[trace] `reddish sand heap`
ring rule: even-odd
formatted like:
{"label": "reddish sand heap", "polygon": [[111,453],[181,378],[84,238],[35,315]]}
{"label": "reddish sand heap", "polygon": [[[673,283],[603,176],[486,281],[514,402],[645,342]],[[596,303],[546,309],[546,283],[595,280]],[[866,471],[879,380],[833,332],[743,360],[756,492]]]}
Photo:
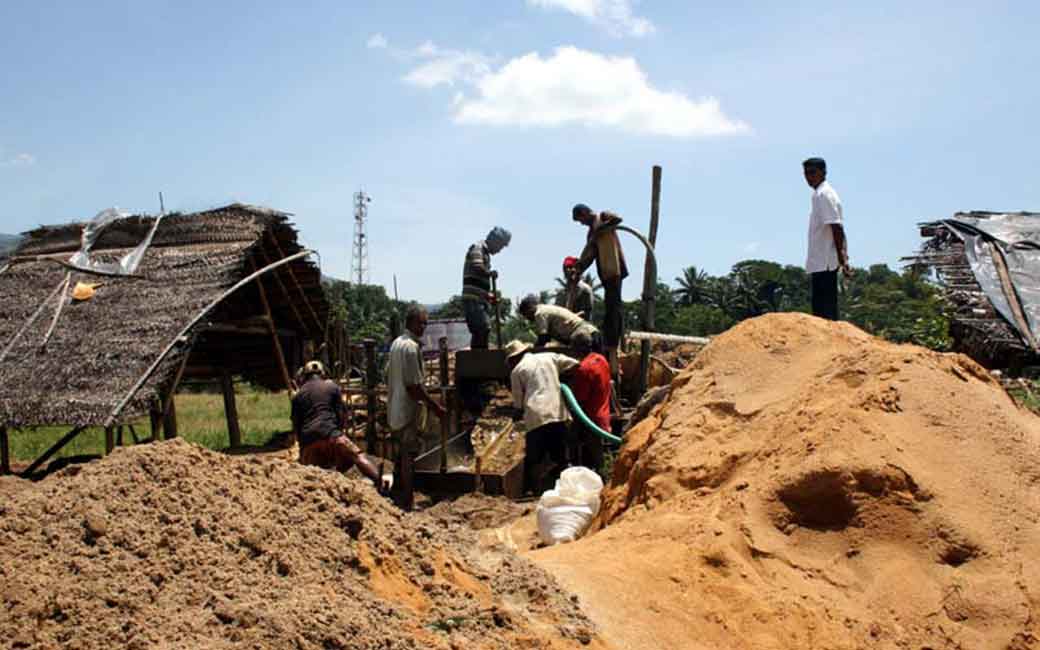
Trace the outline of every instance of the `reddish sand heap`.
{"label": "reddish sand heap", "polygon": [[1039,647],[1040,552],[1040,419],[1018,408],[999,385],[969,358],[880,341],[845,323],[831,323],[800,314],[782,314],[746,321],[714,340],[673,383],[672,395],[629,433],[606,493],[598,532],[577,543],[534,552],[530,555],[583,597],[591,617],[618,648],[970,648],[1017,649]]}
{"label": "reddish sand heap", "polygon": [[474,508],[439,507],[439,514],[402,515],[361,480],[270,457],[226,457],[178,440],[120,450],[106,460],[64,470],[34,486],[11,478],[0,480],[0,640],[12,648],[382,648],[574,648],[596,642],[589,623],[549,576],[525,560],[506,554],[476,553],[476,533],[463,523]]}

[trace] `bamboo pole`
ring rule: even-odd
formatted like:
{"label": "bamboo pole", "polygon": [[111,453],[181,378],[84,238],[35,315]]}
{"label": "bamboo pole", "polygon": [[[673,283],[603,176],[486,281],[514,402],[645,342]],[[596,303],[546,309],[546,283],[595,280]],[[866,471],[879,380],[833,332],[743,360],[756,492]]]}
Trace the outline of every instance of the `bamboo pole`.
{"label": "bamboo pole", "polygon": [[110,455],[114,451],[115,445],[115,432],[114,427],[110,426],[105,428],[105,456]]}
{"label": "bamboo pole", "polygon": [[[287,266],[286,269],[290,279],[301,296],[319,330],[326,337],[326,328],[322,323],[312,304],[307,298],[306,292],[304,290],[291,266]],[[285,258],[286,256],[277,239],[269,229],[266,233],[269,238],[281,257]]]}
{"label": "bamboo pole", "polygon": [[[304,320],[302,315],[298,309],[294,300],[290,294],[282,279],[278,273],[273,273],[272,275],[285,298],[298,323],[301,328],[301,337],[307,334],[308,327]],[[270,259],[262,247],[259,247],[260,254],[262,257],[265,265],[270,264]]]}
{"label": "bamboo pole", "polygon": [[[447,397],[447,386],[449,381],[448,366],[448,352],[447,337],[441,337],[438,342],[439,344],[439,368],[440,392],[442,400],[442,404],[450,408]],[[444,475],[447,471],[448,458],[447,453],[448,427],[449,419],[446,417],[440,419],[440,473]]]}
{"label": "bamboo pole", "polygon": [[12,337],[5,348],[0,354],[0,362],[3,361],[14,347],[16,343],[24,333],[40,316],[48,303],[50,303],[65,285],[65,279],[63,278],[45,300],[41,302],[37,309],[15,334]]}

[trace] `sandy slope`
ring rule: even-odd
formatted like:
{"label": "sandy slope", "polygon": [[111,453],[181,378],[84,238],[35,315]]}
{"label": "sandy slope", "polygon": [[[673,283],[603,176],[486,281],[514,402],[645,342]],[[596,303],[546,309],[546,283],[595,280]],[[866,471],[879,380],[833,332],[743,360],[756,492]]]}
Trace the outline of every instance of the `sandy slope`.
{"label": "sandy slope", "polygon": [[827,322],[800,314],[777,314],[744,322],[716,339],[673,384],[672,396],[629,433],[607,492],[597,532],[574,544],[535,551],[528,555],[579,595],[588,613],[617,648],[1040,648],[1036,624],[1040,545],[1037,523],[1040,489],[1040,419],[1017,408],[997,383],[968,358],[882,342],[847,324]]}

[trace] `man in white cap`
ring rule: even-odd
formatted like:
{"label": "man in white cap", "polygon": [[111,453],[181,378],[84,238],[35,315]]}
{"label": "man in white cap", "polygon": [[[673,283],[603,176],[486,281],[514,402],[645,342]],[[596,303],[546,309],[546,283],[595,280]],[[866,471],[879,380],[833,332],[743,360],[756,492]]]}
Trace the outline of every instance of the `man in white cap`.
{"label": "man in white cap", "polygon": [[538,477],[538,468],[547,455],[559,467],[563,461],[563,452],[567,428],[570,417],[561,395],[560,375],[568,373],[578,365],[576,361],[564,355],[550,352],[530,353],[531,346],[514,339],[505,348],[508,364],[511,370],[510,377],[514,406],[522,411],[525,431],[525,491],[539,493],[544,489],[547,479],[554,479],[552,475]]}
{"label": "man in white cap", "polygon": [[299,372],[303,384],[293,396],[291,406],[291,418],[294,432],[300,445],[300,463],[307,465],[312,465],[344,472],[355,466],[379,488],[383,487],[378,469],[343,432],[344,412],[342,393],[338,384],[325,378],[325,371],[321,361],[309,361]]}

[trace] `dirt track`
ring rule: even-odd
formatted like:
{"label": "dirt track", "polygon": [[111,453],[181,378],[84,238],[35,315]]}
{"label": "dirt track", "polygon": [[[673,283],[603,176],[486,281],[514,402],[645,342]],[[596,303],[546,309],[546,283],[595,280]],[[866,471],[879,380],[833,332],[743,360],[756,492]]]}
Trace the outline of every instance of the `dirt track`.
{"label": "dirt track", "polygon": [[578,542],[527,554],[578,594],[607,639],[617,648],[984,648],[1020,650],[1037,646],[1040,533],[1037,526],[1040,491],[1040,419],[1019,409],[983,369],[964,357],[882,342],[845,323],[829,323],[803,315],[785,313],[747,321],[719,337],[674,382],[672,396],[629,434],[606,494],[598,532]]}

